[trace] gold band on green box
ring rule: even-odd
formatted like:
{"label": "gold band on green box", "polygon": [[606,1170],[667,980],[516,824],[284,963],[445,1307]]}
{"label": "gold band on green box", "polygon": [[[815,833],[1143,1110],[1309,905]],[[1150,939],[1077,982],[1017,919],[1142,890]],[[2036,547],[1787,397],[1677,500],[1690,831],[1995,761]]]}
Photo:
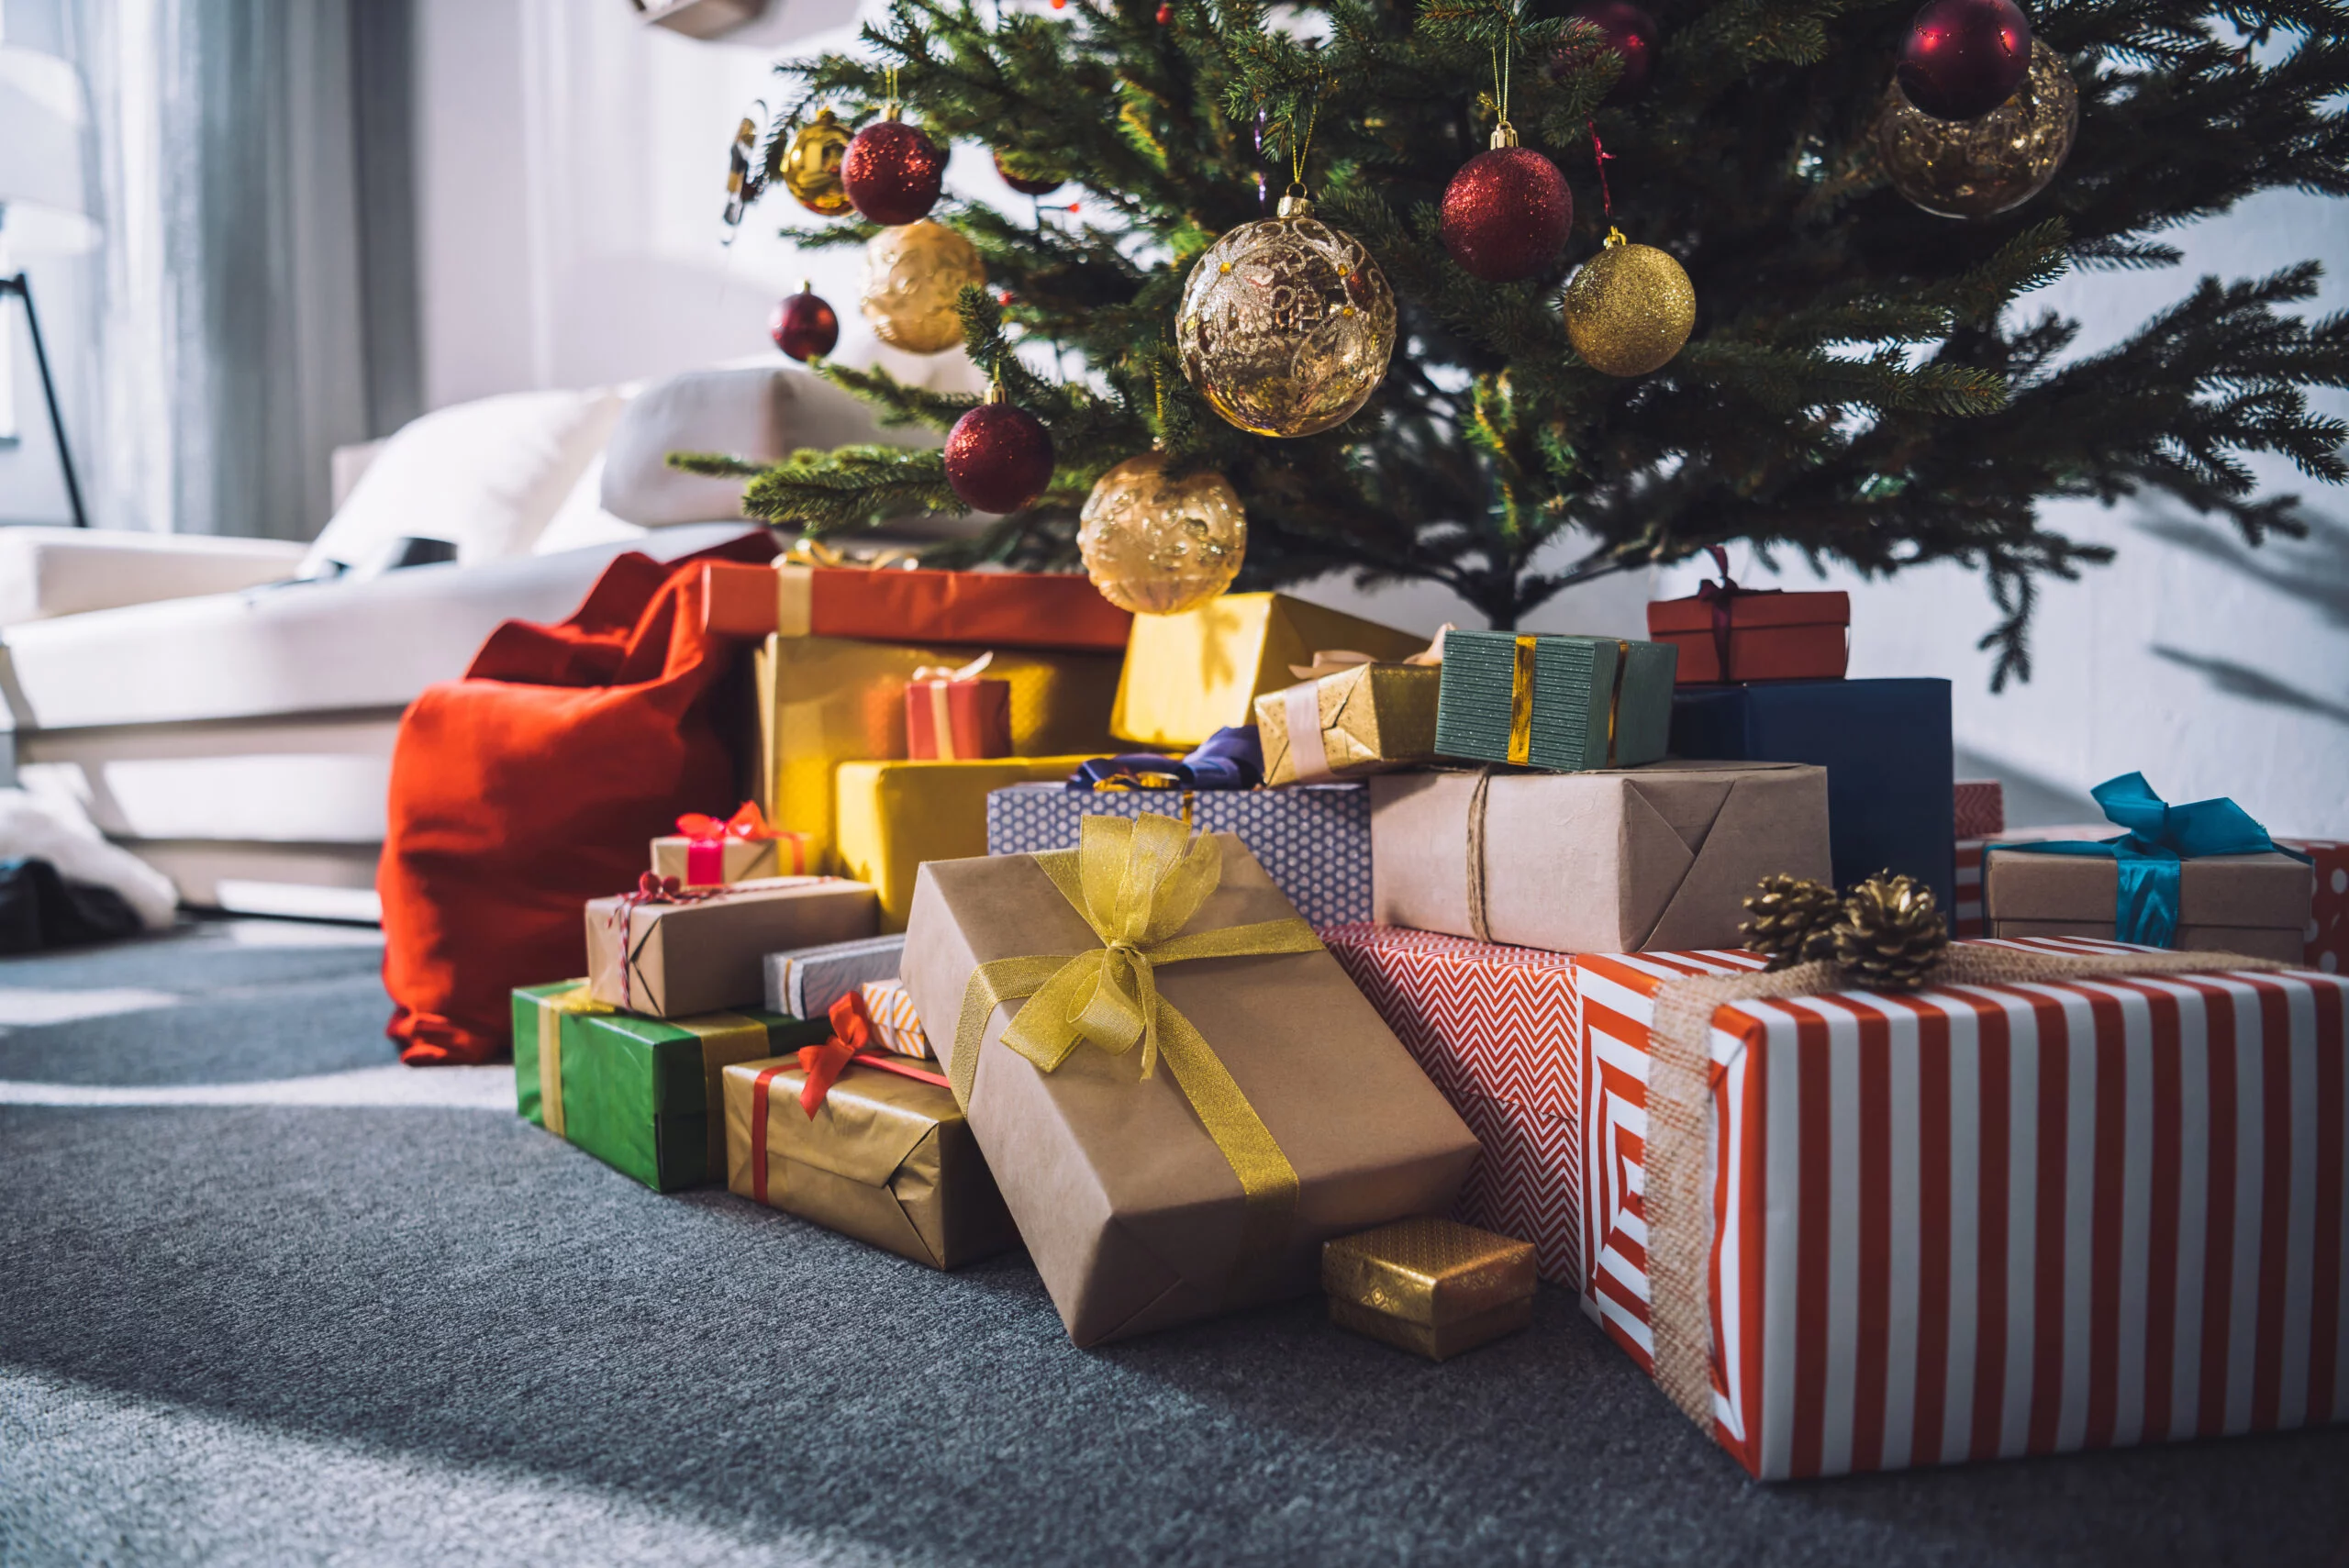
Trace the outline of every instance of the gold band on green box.
{"label": "gold band on green box", "polygon": [[1006,959],[980,966],[967,985],[954,1039],[950,1075],[958,1104],[969,1106],[985,1027],[998,1005],[1025,1000],[1001,1038],[1002,1043],[1047,1073],[1057,1070],[1082,1043],[1117,1055],[1141,1043],[1142,1077],[1150,1077],[1162,1055],[1176,1084],[1241,1185],[1249,1215],[1241,1257],[1261,1257],[1278,1246],[1287,1233],[1299,1185],[1297,1173],[1206,1039],[1156,988],[1156,967],[1191,960],[1314,951],[1322,946],[1308,923],[1297,917],[1187,933],[1181,931],[1222,879],[1220,846],[1211,835],[1192,838],[1180,821],[1155,813],[1133,818],[1086,817],[1079,849],[1038,854],[1037,863],[1104,945],[1083,953]]}

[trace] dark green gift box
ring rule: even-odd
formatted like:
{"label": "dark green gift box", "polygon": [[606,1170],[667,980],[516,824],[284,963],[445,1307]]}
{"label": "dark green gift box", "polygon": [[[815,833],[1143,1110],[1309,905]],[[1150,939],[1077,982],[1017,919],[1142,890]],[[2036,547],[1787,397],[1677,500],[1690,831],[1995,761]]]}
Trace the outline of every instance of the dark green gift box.
{"label": "dark green gift box", "polygon": [[1678,651],[1670,644],[1585,636],[1453,630],[1445,634],[1435,749],[1445,756],[1566,771],[1637,766],[1666,755]]}
{"label": "dark green gift box", "polygon": [[518,1113],[656,1190],[664,1192],[727,1179],[722,1070],[729,1063],[785,1054],[830,1038],[830,1023],[753,1010],[668,1020],[614,1011],[590,998],[583,980],[516,989],[513,998]]}

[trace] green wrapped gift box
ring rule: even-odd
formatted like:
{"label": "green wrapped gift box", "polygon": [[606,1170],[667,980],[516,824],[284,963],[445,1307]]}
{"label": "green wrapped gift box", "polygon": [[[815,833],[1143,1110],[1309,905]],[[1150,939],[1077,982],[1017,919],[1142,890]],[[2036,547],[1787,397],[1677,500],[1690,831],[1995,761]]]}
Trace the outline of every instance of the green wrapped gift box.
{"label": "green wrapped gift box", "polygon": [[804,1020],[755,1009],[665,1020],[615,1011],[591,998],[583,979],[518,989],[513,995],[518,1113],[647,1185],[662,1192],[728,1179],[722,1071],[730,1063],[782,1055],[830,1038],[829,1019]]}
{"label": "green wrapped gift box", "polygon": [[1669,644],[1587,636],[1453,630],[1444,639],[1435,749],[1449,757],[1566,771],[1636,766],[1665,756],[1678,651]]}

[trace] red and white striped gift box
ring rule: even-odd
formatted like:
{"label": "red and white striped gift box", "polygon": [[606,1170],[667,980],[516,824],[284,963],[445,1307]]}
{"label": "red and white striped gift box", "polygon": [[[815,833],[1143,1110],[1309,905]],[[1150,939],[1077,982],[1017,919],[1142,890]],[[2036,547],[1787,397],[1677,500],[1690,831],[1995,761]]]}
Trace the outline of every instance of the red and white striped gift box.
{"label": "red and white striped gift box", "polygon": [[1579,1092],[1577,1035],[1571,958],[1566,955],[1383,925],[1354,923],[1324,929],[1324,942],[1476,1136],[1484,1150],[1453,1212],[1462,1222],[1533,1242],[1541,1277],[1572,1287],[1581,1283],[1581,1181],[1573,1110]]}
{"label": "red and white striped gift box", "polygon": [[[1708,1163],[1716,1439],[1757,1478],[1781,1479],[2270,1429],[2349,1418],[2349,1182],[2343,1148],[2349,1097],[2343,1028],[2349,979],[2315,973],[2243,973],[1950,988],[1905,995],[1853,993],[1724,1006],[1714,1018]],[[1712,952],[1577,958],[1583,1030],[1586,1311],[1652,1372],[1642,1178],[1648,1033],[1656,990],[1675,977],[1758,967],[1753,954]],[[2046,940],[2000,945],[2068,951],[2134,951],[2120,943]]]}

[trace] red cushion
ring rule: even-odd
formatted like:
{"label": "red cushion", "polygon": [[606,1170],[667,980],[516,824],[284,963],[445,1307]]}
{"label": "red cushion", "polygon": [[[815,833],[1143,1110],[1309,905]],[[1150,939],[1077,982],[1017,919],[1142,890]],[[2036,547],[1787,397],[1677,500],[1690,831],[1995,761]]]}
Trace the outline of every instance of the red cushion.
{"label": "red cushion", "polygon": [[719,809],[735,795],[735,762],[718,720],[714,693],[740,644],[707,632],[700,599],[703,562],[765,560],[774,547],[755,535],[667,565],[633,552],[615,559],[570,620],[551,627],[508,621],[488,638],[463,679],[428,687],[405,715],[393,760],[388,835],[378,873],[385,940],[384,981],[395,1009],[387,1031],[409,1064],[485,1062],[510,1052],[510,991],[584,973],[584,904],[630,886],[648,864],[649,842],[686,809]]}

